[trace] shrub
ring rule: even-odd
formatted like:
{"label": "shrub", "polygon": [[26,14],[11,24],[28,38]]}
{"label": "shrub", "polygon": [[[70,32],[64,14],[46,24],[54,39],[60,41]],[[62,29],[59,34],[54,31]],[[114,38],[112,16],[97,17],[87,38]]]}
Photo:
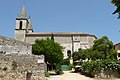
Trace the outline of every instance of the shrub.
{"label": "shrub", "polygon": [[68,57],[66,60],[65,58],[62,62],[62,65],[69,65],[70,63],[70,59]]}
{"label": "shrub", "polygon": [[[102,70],[107,71],[105,70],[110,70],[114,72],[117,72],[116,76],[117,75],[119,75],[120,74],[119,70],[120,72],[120,61],[116,60],[103,60],[101,61],[92,61],[83,63],[81,67],[82,71],[82,73],[88,76],[93,77],[97,74],[100,73],[101,73]],[[110,76],[112,75],[110,74],[109,74]]]}
{"label": "shrub", "polygon": [[61,69],[58,69],[54,71],[59,75],[64,74],[62,70]]}
{"label": "shrub", "polygon": [[59,65],[56,65],[56,67],[55,71],[58,75],[63,74],[63,71],[61,69],[61,65],[57,64]]}
{"label": "shrub", "polygon": [[92,62],[87,62],[83,63],[81,67],[82,73],[83,73],[88,76],[93,77],[94,77],[96,70],[97,70],[101,67],[99,67],[100,64],[96,61],[90,61]]}
{"label": "shrub", "polygon": [[45,75],[45,77],[50,77],[50,75],[46,70]]}
{"label": "shrub", "polygon": [[17,62],[16,61],[12,61],[12,65],[11,63],[12,67],[12,70],[15,70],[17,67]]}

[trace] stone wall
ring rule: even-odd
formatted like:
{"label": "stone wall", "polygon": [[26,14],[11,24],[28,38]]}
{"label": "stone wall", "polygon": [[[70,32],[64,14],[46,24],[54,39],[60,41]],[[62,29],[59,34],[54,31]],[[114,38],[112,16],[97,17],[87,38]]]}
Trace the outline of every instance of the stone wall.
{"label": "stone wall", "polygon": [[120,76],[118,72],[116,72],[118,71],[114,69],[110,69],[106,68],[107,69],[104,69],[99,72],[95,74],[95,78],[99,78],[100,80],[100,78],[107,79],[111,79],[118,78]]}
{"label": "stone wall", "polygon": [[44,75],[45,69],[46,71],[46,66],[44,62],[43,64],[44,60],[44,56],[40,56],[39,57],[41,57],[41,59],[39,58],[40,59],[39,62],[42,61],[41,63],[38,63],[38,57],[39,56],[31,55],[15,54],[0,54],[0,80],[45,80]]}
{"label": "stone wall", "polygon": [[19,41],[6,37],[2,36],[0,36],[0,53],[7,54],[15,53],[24,54],[32,54],[32,45]]}

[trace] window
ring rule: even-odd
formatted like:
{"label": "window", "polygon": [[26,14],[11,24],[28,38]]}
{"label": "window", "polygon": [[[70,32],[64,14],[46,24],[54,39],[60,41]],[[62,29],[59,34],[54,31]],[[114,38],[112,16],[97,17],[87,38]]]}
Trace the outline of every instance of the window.
{"label": "window", "polygon": [[22,29],[22,21],[20,21],[20,25],[19,28]]}
{"label": "window", "polygon": [[120,57],[120,53],[118,53],[118,57]]}
{"label": "window", "polygon": [[71,57],[71,51],[69,49],[67,52],[67,55],[70,59]]}

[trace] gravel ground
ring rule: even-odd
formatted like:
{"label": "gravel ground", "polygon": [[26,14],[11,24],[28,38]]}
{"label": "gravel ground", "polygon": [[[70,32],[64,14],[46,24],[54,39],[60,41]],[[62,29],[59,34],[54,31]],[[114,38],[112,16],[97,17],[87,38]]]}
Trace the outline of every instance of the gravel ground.
{"label": "gravel ground", "polygon": [[55,75],[48,78],[47,80],[92,80],[92,78],[86,77],[83,75],[78,74],[80,73],[70,73],[70,71],[64,71],[64,74],[62,75]]}
{"label": "gravel ground", "polygon": [[72,73],[69,71],[64,71],[64,74],[62,75],[55,75],[51,76],[48,78],[46,79],[49,80],[120,80],[120,79],[95,79],[87,77],[78,73]]}

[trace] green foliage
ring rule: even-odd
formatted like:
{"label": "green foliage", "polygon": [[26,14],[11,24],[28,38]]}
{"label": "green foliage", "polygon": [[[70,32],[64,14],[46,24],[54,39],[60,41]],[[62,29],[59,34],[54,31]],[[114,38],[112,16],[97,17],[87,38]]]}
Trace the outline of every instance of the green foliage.
{"label": "green foliage", "polygon": [[13,70],[15,70],[17,67],[17,62],[16,61],[12,61],[12,64],[11,65]]}
{"label": "green foliage", "polygon": [[117,54],[116,50],[115,50],[112,42],[105,36],[103,36],[103,37],[98,39],[94,41],[94,44],[92,50],[93,51],[99,52],[101,56],[101,59],[117,59]]}
{"label": "green foliage", "polygon": [[102,59],[102,55],[100,51],[99,53],[96,49],[95,51],[91,49],[87,49],[87,51],[86,49],[84,53],[86,53],[88,60],[97,60],[100,59],[98,60]]}
{"label": "green foliage", "polygon": [[33,52],[32,53],[36,55],[41,55],[42,53],[45,57],[45,61],[47,64],[47,62],[51,64],[52,65],[56,65],[62,62],[63,58],[63,52],[62,54],[63,48],[64,47],[60,46],[61,45],[48,38],[47,39],[43,40],[45,39],[40,40],[36,40],[34,45],[32,46],[33,50],[32,48]]}
{"label": "green foliage", "polygon": [[119,7],[117,6],[120,6],[120,0],[113,0],[111,1],[115,6]]}
{"label": "green foliage", "polygon": [[73,61],[76,61],[80,59],[80,55],[79,52],[74,52],[72,56],[73,57]]}
{"label": "green foliage", "polygon": [[111,59],[117,59],[117,52],[114,48],[113,44],[106,36],[102,36],[104,37],[95,40],[94,43],[93,47],[92,47],[89,49],[84,50],[80,49],[79,50],[78,52],[74,52],[72,56],[74,61],[79,60],[87,60],[85,59],[92,60],[96,60]]}
{"label": "green foliage", "polygon": [[72,55],[73,59],[73,61],[80,60],[80,59],[85,60],[87,57],[88,56],[85,52],[85,50],[83,50],[80,48],[78,52],[74,52]]}
{"label": "green foliage", "polygon": [[52,32],[51,36],[51,40],[55,41],[54,40],[54,34]]}
{"label": "green foliage", "polygon": [[118,20],[120,17],[120,0],[112,0],[111,3],[115,5],[113,6],[116,6],[117,7],[115,11],[112,13],[115,14],[117,13],[118,15]]}
{"label": "green foliage", "polygon": [[79,50],[78,52],[73,53],[73,59],[74,61],[77,60],[81,60],[79,59],[86,60],[84,59],[92,60],[96,60],[111,59],[117,59],[117,52],[114,48],[113,44],[106,36],[102,36],[104,37],[95,40],[94,43],[93,47],[92,47],[89,49],[84,50],[80,49]]}
{"label": "green foliage", "polygon": [[[101,70],[104,70],[105,72],[106,69],[116,71],[120,74],[120,61],[117,60],[117,52],[114,48],[113,44],[106,36],[102,36],[104,37],[95,40],[94,43],[93,47],[92,47],[89,49],[84,50],[80,49],[79,50],[78,52],[73,53],[73,60],[75,61],[80,60],[82,61],[81,68],[82,73],[87,74],[85,75],[93,77],[96,75],[94,74],[101,73]],[[86,60],[87,58],[88,60],[87,62],[83,62],[82,60]],[[77,63],[76,65],[78,65]]]}
{"label": "green foliage", "polygon": [[[100,73],[102,69],[103,70],[106,70],[107,69],[115,71],[119,73],[120,75],[120,61],[116,60],[103,60],[101,61],[92,61],[83,63],[81,67],[83,73],[84,73],[90,76],[95,76],[95,74]],[[117,74],[116,73],[116,75],[117,75]]]}
{"label": "green foliage", "polygon": [[83,68],[81,68],[83,72],[84,71],[86,73],[92,74],[96,72],[94,71],[96,71],[102,68],[101,66],[102,66],[99,61],[89,61],[91,62],[87,62],[83,63],[81,67]]}
{"label": "green foliage", "polygon": [[66,60],[65,58],[61,64],[64,65],[70,65],[70,59],[68,57]]}
{"label": "green foliage", "polygon": [[45,74],[45,77],[50,77],[50,75],[47,71],[43,74]]}
{"label": "green foliage", "polygon": [[63,74],[63,72],[61,68],[61,66],[62,65],[58,64],[56,66],[55,72],[59,75]]}

